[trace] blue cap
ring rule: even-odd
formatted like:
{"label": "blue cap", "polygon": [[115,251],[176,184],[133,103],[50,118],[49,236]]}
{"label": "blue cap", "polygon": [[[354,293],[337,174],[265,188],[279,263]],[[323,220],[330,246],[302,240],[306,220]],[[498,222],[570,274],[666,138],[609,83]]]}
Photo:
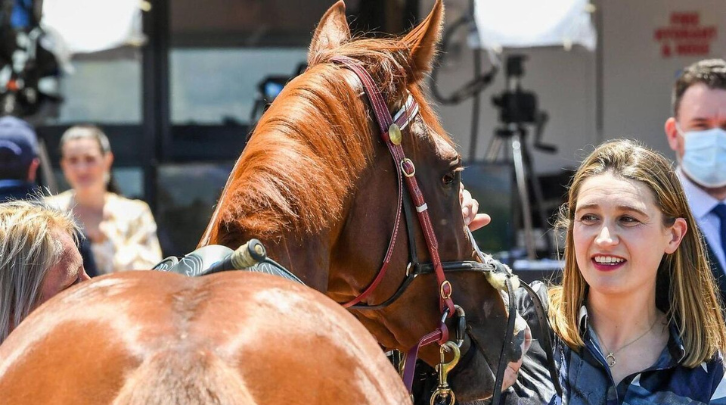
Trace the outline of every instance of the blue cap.
{"label": "blue cap", "polygon": [[0,167],[8,169],[11,168],[22,168],[29,167],[33,159],[38,156],[38,145],[37,136],[32,126],[25,121],[11,116],[0,117]]}

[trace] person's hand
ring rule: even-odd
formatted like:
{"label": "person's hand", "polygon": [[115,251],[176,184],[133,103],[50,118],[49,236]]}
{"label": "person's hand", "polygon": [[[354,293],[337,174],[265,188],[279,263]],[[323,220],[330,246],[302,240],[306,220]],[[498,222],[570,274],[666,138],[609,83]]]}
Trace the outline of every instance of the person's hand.
{"label": "person's hand", "polygon": [[463,183],[461,183],[459,196],[465,225],[467,225],[470,230],[474,231],[485,226],[491,222],[491,217],[487,214],[483,213],[477,214],[479,206],[477,200],[473,199],[470,193],[464,187]]}
{"label": "person's hand", "polygon": [[502,388],[502,393],[516,382],[519,370],[523,362],[523,359],[530,347],[532,340],[531,330],[527,324],[525,331],[525,338],[522,344],[522,357],[516,362],[512,362],[508,363],[503,379]]}

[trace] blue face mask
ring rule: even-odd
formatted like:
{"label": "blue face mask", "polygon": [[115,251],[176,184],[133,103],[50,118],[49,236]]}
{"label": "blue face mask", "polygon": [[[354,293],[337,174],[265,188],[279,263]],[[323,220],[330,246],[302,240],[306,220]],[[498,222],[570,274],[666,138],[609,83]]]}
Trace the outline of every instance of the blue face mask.
{"label": "blue face mask", "polygon": [[720,128],[713,128],[708,130],[696,131],[687,131],[683,136],[685,143],[685,151],[681,162],[682,170],[695,182],[701,185],[709,188],[713,188],[726,186],[726,131]]}

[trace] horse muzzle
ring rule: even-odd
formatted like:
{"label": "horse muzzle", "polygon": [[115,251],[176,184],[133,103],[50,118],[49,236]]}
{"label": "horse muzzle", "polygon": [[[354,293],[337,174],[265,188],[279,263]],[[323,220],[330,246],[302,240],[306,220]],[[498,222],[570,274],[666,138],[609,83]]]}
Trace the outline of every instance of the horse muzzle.
{"label": "horse muzzle", "polygon": [[[512,333],[512,338],[507,342],[503,342],[499,352],[488,351],[477,336],[482,336],[471,325],[467,325],[466,339],[462,349],[462,354],[458,366],[448,375],[452,390],[456,393],[458,403],[464,404],[468,402],[488,399],[493,396],[493,391],[496,385],[498,367],[501,363],[506,369],[503,374],[501,385],[501,391],[507,388],[515,382],[524,357],[532,344],[532,336],[529,326],[522,317],[516,314],[515,327]],[[505,362],[500,361],[500,357],[505,357]]]}

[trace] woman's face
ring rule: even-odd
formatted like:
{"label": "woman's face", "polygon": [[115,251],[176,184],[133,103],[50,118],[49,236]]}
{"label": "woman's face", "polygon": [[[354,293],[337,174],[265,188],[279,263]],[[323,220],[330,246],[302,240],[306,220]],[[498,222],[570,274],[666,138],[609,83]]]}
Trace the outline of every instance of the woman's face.
{"label": "woman's face", "polygon": [[656,274],[663,255],[674,253],[686,231],[686,221],[679,217],[671,227],[663,226],[663,214],[657,206],[652,191],[642,182],[617,177],[608,172],[587,179],[583,182],[579,192],[574,216],[573,233],[576,260],[580,271],[592,291],[603,294],[637,294],[655,290]]}
{"label": "woman's face", "polygon": [[98,141],[92,138],[79,138],[67,141],[62,148],[61,167],[66,179],[72,188],[76,190],[96,188],[105,190],[107,174],[109,173],[113,156],[110,153],[103,155]]}
{"label": "woman's face", "polygon": [[60,241],[62,248],[62,253],[59,262],[50,268],[42,281],[40,298],[36,304],[39,305],[64,290],[76,284],[90,279],[85,270],[83,264],[83,259],[72,237],[65,232],[55,232],[56,240]]}

